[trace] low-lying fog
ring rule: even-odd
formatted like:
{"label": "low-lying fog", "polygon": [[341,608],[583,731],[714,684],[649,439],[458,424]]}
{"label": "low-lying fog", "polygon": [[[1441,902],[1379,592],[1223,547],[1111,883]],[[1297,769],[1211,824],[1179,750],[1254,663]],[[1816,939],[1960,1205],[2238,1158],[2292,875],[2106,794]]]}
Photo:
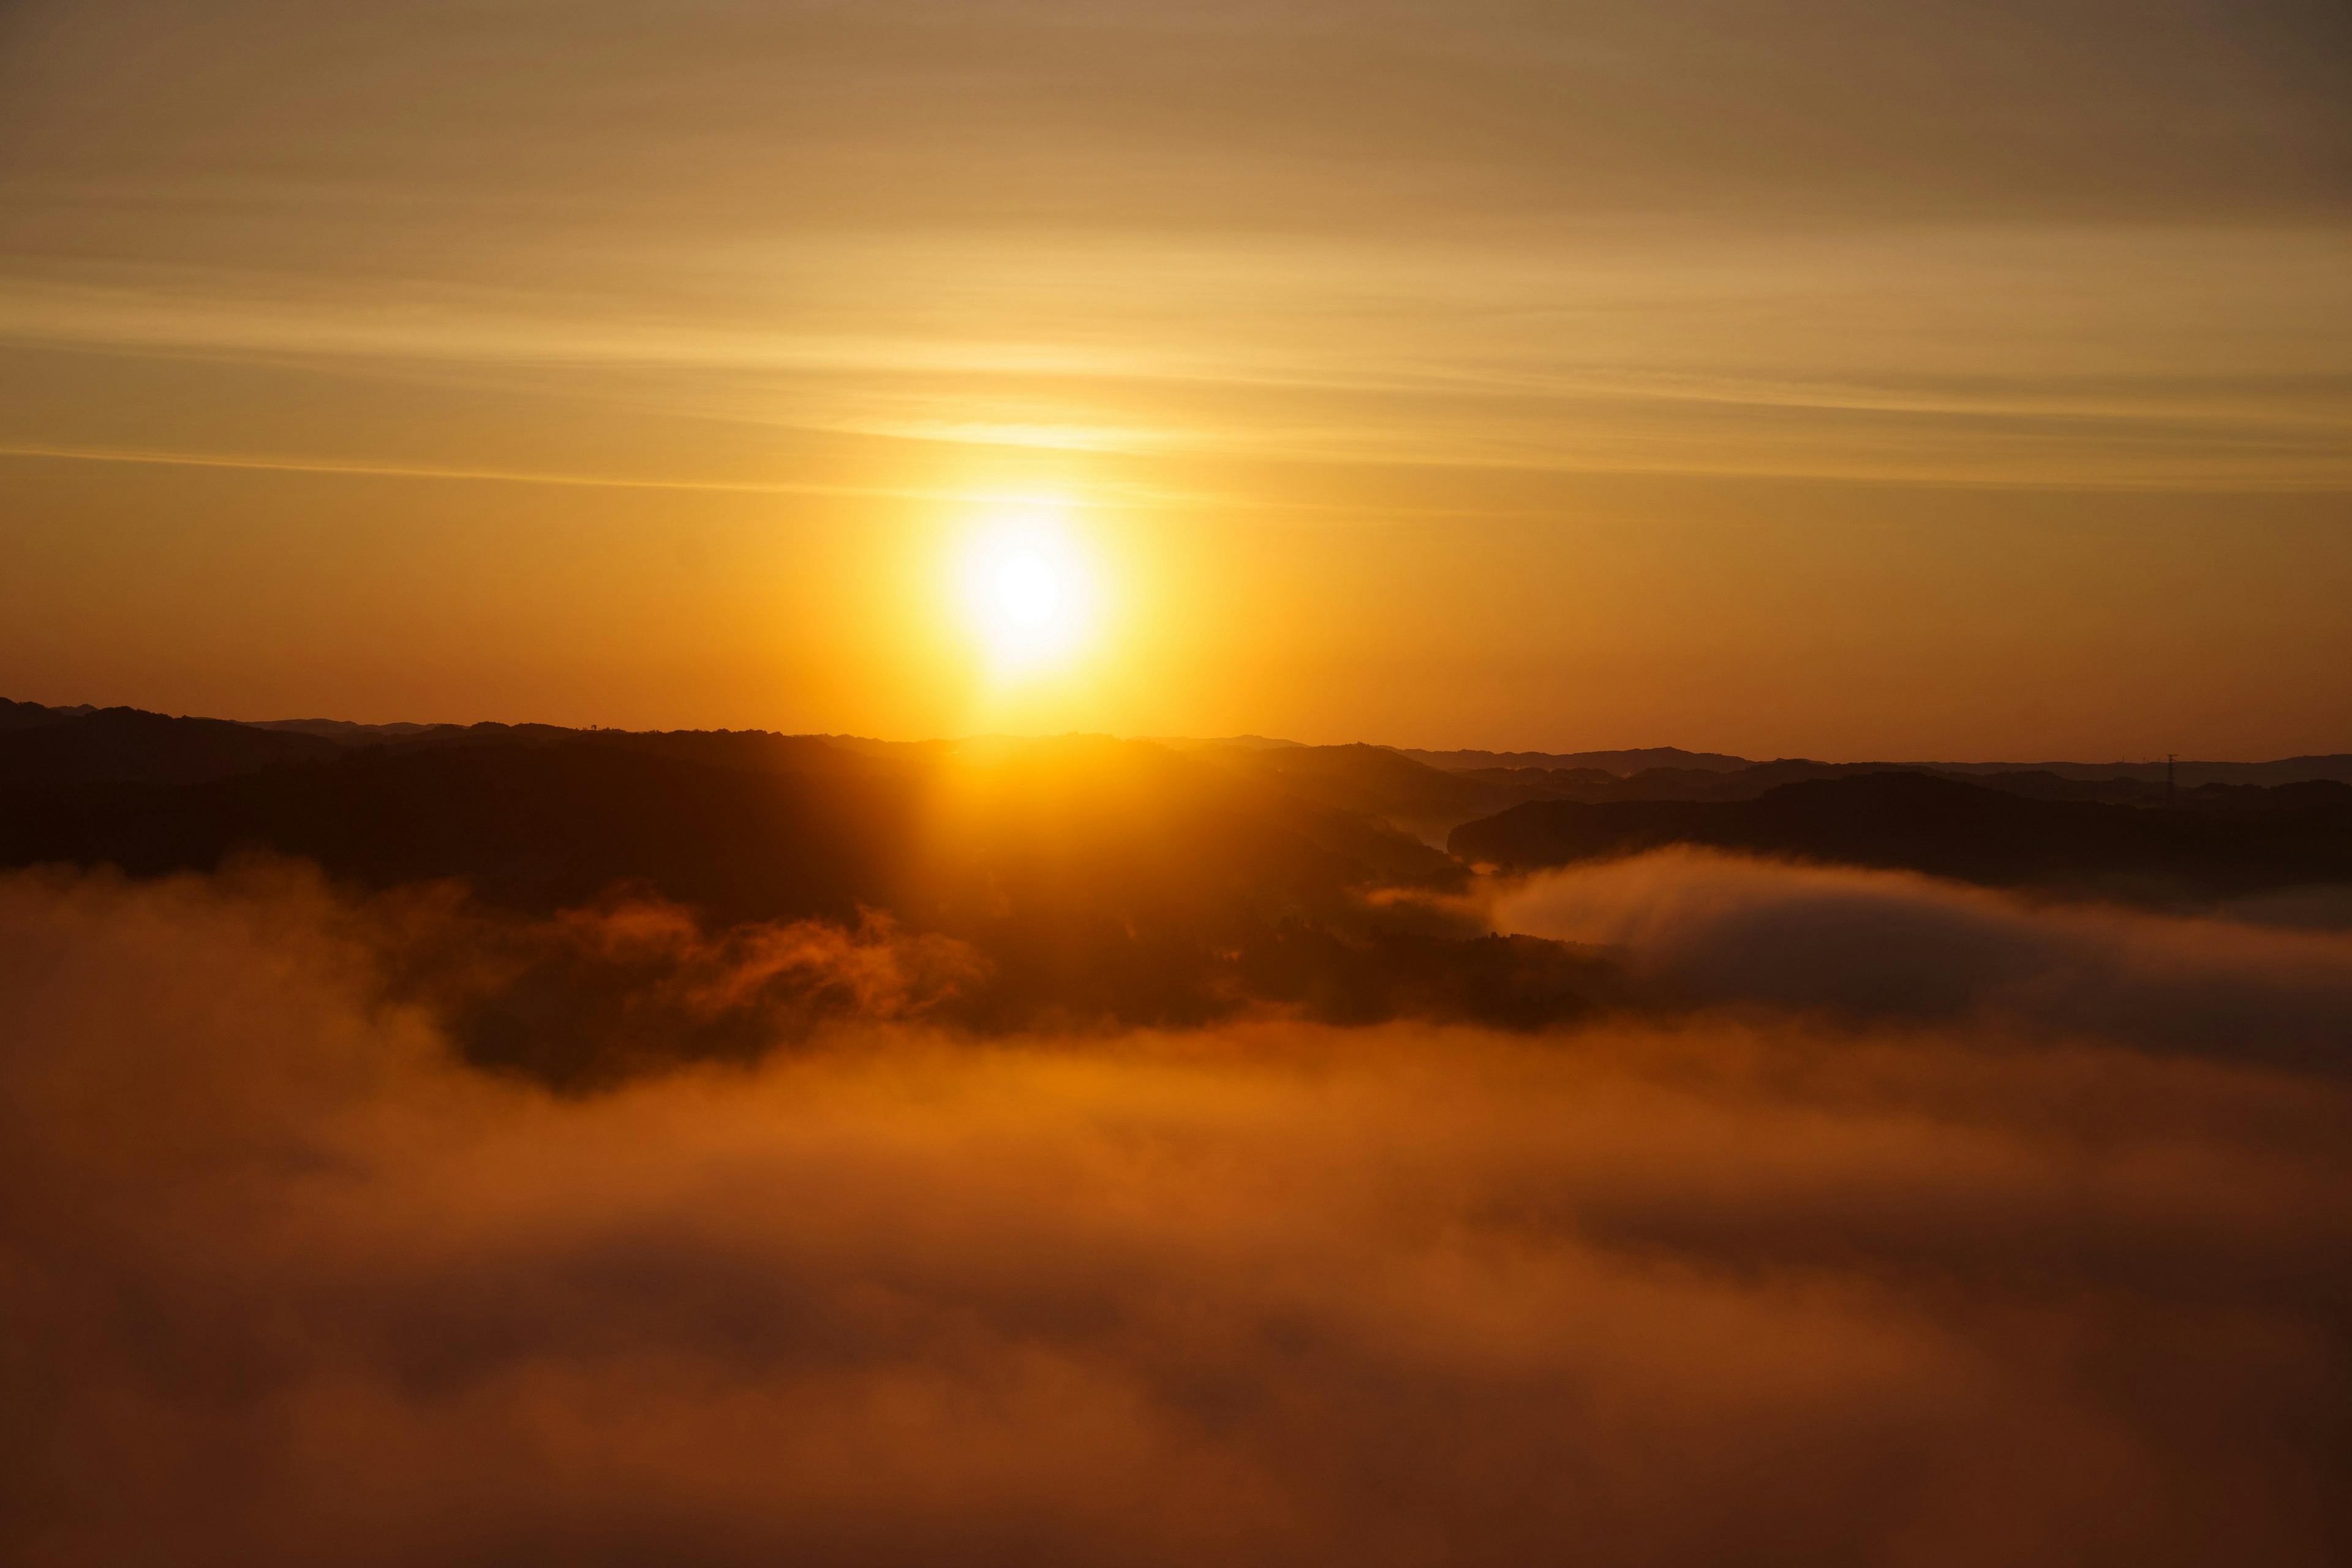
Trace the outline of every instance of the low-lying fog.
{"label": "low-lying fog", "polygon": [[287,866],[149,884],[47,873],[0,878],[0,1554],[17,1563],[2336,1563],[2351,1552],[2352,935],[2027,904],[1904,876],[1806,870],[1671,852],[1521,887],[1496,907],[1502,927],[1624,949],[1628,1005],[1575,1030],[1518,1035],[1406,1023],[1348,1031],[1265,1016],[1209,1030],[972,1039],[924,1021],[967,955],[889,931],[785,927],[707,942],[656,908],[587,916],[589,936],[686,954],[646,973],[678,1017],[722,1013],[751,974],[801,973],[836,997],[830,1022],[751,1067],[678,1068],[567,1096],[464,1065],[436,1013],[394,973],[446,905],[346,899]]}

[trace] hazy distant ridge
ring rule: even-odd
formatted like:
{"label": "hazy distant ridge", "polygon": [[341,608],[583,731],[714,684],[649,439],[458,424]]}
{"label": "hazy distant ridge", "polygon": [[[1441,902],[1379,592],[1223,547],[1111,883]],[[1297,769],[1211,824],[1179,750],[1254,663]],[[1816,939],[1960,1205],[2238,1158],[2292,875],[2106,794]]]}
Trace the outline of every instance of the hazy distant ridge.
{"label": "hazy distant ridge", "polygon": [[[1436,769],[1392,748],[1205,742],[1181,747],[1094,735],[898,743],[746,731],[629,731],[525,724],[436,725],[358,742],[295,729],[112,709],[79,714],[14,706],[0,739],[0,866],[110,865],[135,877],[211,870],[247,849],[270,849],[362,889],[455,881],[483,909],[544,917],[619,895],[666,899],[724,926],[816,919],[863,931],[867,910],[975,956],[961,1017],[994,1029],[1087,1018],[1154,1026],[1198,1022],[1263,1005],[1339,1024],[1421,1016],[1544,1028],[1607,1005],[1622,978],[1606,956],[1533,936],[1496,934],[1460,896],[1481,863],[1524,869],[1602,860],[1675,844],[1913,870],[1972,881],[2173,907],[2352,881],[2352,784],[2318,778],[2271,786],[2071,779],[2047,769],[1999,775],[1790,761],[1735,767]],[[514,1033],[489,1014],[464,1047],[477,1059],[569,1084],[626,1069],[628,1019],[600,1019],[591,999],[551,1030]]]}
{"label": "hazy distant ridge", "polygon": [[[1803,758],[1755,759],[1663,748],[1570,753],[1496,752],[1472,750],[1442,752],[1394,747],[1401,754],[1447,772],[1475,773],[1491,770],[1565,772],[1593,769],[1628,778],[1660,770],[1727,773],[1766,768],[1777,770],[1787,783],[1800,777],[1828,777],[1848,773],[1908,771],[1985,775],[2045,773],[2079,781],[2122,779],[2148,784],[2166,783],[2168,764],[2161,760],[2129,762],[1964,762],[1912,760],[1831,763]],[[2210,784],[2269,785],[2323,778],[2352,783],[2352,753],[2330,753],[2250,763],[2183,759],[2172,763],[2172,780],[2182,788]]]}
{"label": "hazy distant ridge", "polygon": [[[1560,753],[1401,748],[1370,744],[1314,746],[1253,734],[1214,739],[1160,738],[1152,742],[1242,773],[1275,789],[1369,817],[1439,844],[1453,827],[1531,799],[1699,801],[1750,800],[1783,784],[1869,773],[1916,772],[1970,779],[2008,795],[2147,805],[2166,799],[2167,770],[2163,762],[1826,762],[1793,757],[1763,762],[1669,746]],[[764,731],[634,731],[528,723],[362,723],[328,718],[248,721],[167,716],[128,708],[54,707],[0,700],[0,780],[20,784],[193,782],[352,749],[589,742],[768,771],[856,771],[859,759],[934,760],[1017,744],[1013,736],[891,743],[845,735],[796,736]],[[2187,760],[2173,764],[2170,784],[2179,792],[2285,785],[2317,780],[2352,783],[2352,752],[2249,763]]]}
{"label": "hazy distant ridge", "polygon": [[1593,769],[1627,775],[1652,768],[1669,767],[1723,772],[1754,765],[1749,759],[1720,753],[1700,753],[1670,747],[1557,753],[1468,750],[1436,752],[1410,748],[1395,748],[1402,754],[1431,766],[1455,773],[1488,768],[1565,770]]}

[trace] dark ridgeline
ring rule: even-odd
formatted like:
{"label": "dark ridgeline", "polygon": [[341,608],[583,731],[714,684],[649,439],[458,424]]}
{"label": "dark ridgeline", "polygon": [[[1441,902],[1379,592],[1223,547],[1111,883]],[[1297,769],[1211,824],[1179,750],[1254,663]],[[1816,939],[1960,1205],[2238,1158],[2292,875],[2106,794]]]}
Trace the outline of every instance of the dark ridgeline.
{"label": "dark ridgeline", "polygon": [[[1349,1024],[1412,1015],[1533,1029],[1584,1016],[1621,995],[1609,955],[1538,938],[1491,936],[1442,898],[1468,887],[1472,862],[1533,869],[1682,844],[1923,871],[1982,883],[2170,902],[2352,879],[2352,786],[2322,779],[2268,787],[2207,782],[2153,809],[2143,780],[2072,778],[2048,769],[1969,778],[1804,763],[1664,768],[1432,767],[1388,747],[1059,739],[897,744],[753,731],[632,732],[531,725],[272,725],[11,704],[0,712],[0,865],[111,865],[138,877],[215,868],[246,850],[297,857],[362,890],[462,884],[466,902],[395,963],[398,983],[441,1005],[475,1058],[577,1086],[633,1071],[648,1045],[722,1057],[763,1048],[843,1000],[777,983],[706,1017],[686,977],[747,958],[791,921],[822,921],[872,958],[938,972],[923,1016],[985,1030],[1199,1022],[1268,1005]],[[1627,789],[1717,791],[1700,798],[1622,798]]]}
{"label": "dark ridgeline", "polygon": [[1864,772],[1913,772],[1958,777],[2006,787],[2000,781],[2053,775],[2062,780],[2110,786],[2179,784],[2191,788],[2211,784],[2266,786],[2320,779],[2352,782],[2352,753],[2308,755],[2261,763],[2192,761],[1988,763],[1886,761],[1832,763],[1794,757],[1763,762],[1720,753],[1694,753],[1669,747],[1631,751],[1566,753],[1463,752],[1437,752],[1402,748],[1401,754],[1451,773],[1529,783],[1552,774],[1574,788],[1596,787],[1600,780],[1615,780],[1625,793],[1593,798],[1749,798],[1780,784]]}
{"label": "dark ridgeline", "polygon": [[[417,987],[503,964],[513,984],[465,1002],[453,1022],[476,1055],[565,1082],[595,1082],[631,1061],[626,1009],[660,987],[547,916],[651,900],[684,907],[713,939],[812,918],[856,931],[879,911],[901,939],[948,938],[980,960],[930,1015],[981,1028],[1195,1023],[1269,1004],[1349,1022],[1415,1013],[1531,1027],[1582,1015],[1609,993],[1610,965],[1594,953],[1537,939],[1496,939],[1429,902],[1370,903],[1370,889],[1459,890],[1467,874],[1444,852],[1378,821],[1153,744],[1086,737],[902,748],[765,733],[574,731],[538,726],[435,727],[361,744],[242,726],[262,764],[223,774],[214,721],[140,715],[146,748],[110,752],[118,777],[26,783],[55,747],[17,763],[16,743],[85,725],[82,718],[0,738],[0,763],[17,782],[0,789],[0,864],[112,865],[139,877],[214,868],[246,850],[299,858],[362,889],[450,880],[469,890],[461,950],[412,953]],[[725,1054],[799,1022],[761,1004],[742,1017],[638,1031]],[[518,1010],[563,1027],[522,1027]]]}
{"label": "dark ridgeline", "polygon": [[2264,763],[2181,763],[2177,796],[2168,788],[2164,763],[1927,764],[1871,762],[1837,764],[1797,758],[1758,763],[1716,753],[1689,753],[1669,749],[1570,754],[1415,752],[1368,745],[1317,746],[1219,742],[1182,743],[1187,752],[1304,797],[1372,816],[1437,844],[1454,828],[1529,801],[1748,802],[1789,784],[1891,773],[1922,773],[2038,799],[2257,809],[2329,797],[2280,793],[2281,786],[2352,780],[2352,754],[2305,757]]}
{"label": "dark ridgeline", "polygon": [[1462,860],[1518,869],[1560,867],[1679,844],[1870,867],[1905,868],[1979,884],[2170,902],[2352,880],[2352,785],[2326,779],[2262,788],[2215,784],[2183,794],[2179,809],[2117,805],[2096,799],[2044,798],[1919,773],[1877,772],[1784,784],[1748,801],[1532,801],[1454,830],[1448,847]]}
{"label": "dark ridgeline", "polygon": [[1383,822],[1435,843],[1452,827],[1527,800],[1549,797],[1548,789],[1528,781],[1444,771],[1424,764],[1391,748],[1361,744],[1268,748],[1225,744],[1193,747],[1187,754],[1281,792]]}
{"label": "dark ridgeline", "polygon": [[891,817],[887,791],[807,774],[773,775],[672,762],[615,748],[503,745],[404,752],[372,750],[184,785],[112,784],[9,791],[0,853],[12,865],[50,860],[114,865],[136,876],[214,868],[235,851],[257,849],[314,860],[332,876],[373,888],[460,878],[490,904],[539,912],[588,900],[616,881],[635,879],[730,920],[853,913],[857,901],[883,897],[885,856],[875,841]]}
{"label": "dark ridgeline", "polygon": [[0,787],[70,785],[128,780],[162,784],[189,784],[248,773],[278,763],[323,760],[339,754],[340,747],[318,737],[268,731],[228,721],[173,717],[126,708],[80,711],[42,710],[55,719],[19,714],[33,704],[12,704],[11,723],[0,732]]}
{"label": "dark ridgeline", "polygon": [[1593,804],[1621,801],[1744,801],[1790,784],[1895,773],[1946,778],[2008,794],[2044,799],[2095,801],[2123,805],[2208,804],[2232,798],[2257,806],[2273,803],[2256,792],[2297,784],[2352,781],[2352,756],[2325,756],[2260,764],[2199,763],[2184,766],[2178,798],[2163,774],[2163,765],[2115,764],[2112,773],[2080,764],[2045,764],[2026,768],[1874,763],[1831,763],[1791,758],[1731,769],[1655,767],[1622,774],[1591,768],[1482,767],[1457,775],[1517,790],[1524,798],[1556,798]]}
{"label": "dark ridgeline", "polygon": [[49,707],[36,703],[0,699],[0,734],[22,729],[44,727],[92,712],[93,709],[87,704],[69,707]]}
{"label": "dark ridgeline", "polygon": [[1505,752],[1474,750],[1434,752],[1408,748],[1400,749],[1402,754],[1431,766],[1452,772],[1545,770],[1625,775],[1654,770],[1730,772],[1753,765],[1748,759],[1720,753],[1688,752],[1675,746],[1570,753]]}

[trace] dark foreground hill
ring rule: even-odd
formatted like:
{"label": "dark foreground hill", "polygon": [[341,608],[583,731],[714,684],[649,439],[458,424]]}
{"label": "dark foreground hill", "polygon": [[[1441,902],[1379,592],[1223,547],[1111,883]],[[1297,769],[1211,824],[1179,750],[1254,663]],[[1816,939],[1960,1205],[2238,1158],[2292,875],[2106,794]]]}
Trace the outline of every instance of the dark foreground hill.
{"label": "dark foreground hill", "polygon": [[69,707],[50,707],[37,703],[0,699],[0,733],[49,725],[95,710],[87,704]]}
{"label": "dark foreground hill", "polygon": [[2086,800],[2129,805],[2263,806],[2284,799],[2268,793],[2294,784],[2352,781],[2352,758],[2322,756],[2256,764],[2184,764],[2171,782],[2161,770],[2118,763],[2106,770],[2066,763],[2023,768],[1969,764],[1833,763],[1792,758],[1731,768],[1653,767],[1622,774],[1592,768],[1492,767],[1460,771],[1453,776],[1515,792],[1523,798],[1558,798],[1593,804],[1623,801],[1745,801],[1793,783],[1894,773],[1926,773],[2008,793],[2049,799]]}
{"label": "dark foreground hill", "polygon": [[510,747],[348,754],[321,763],[274,767],[184,786],[115,784],[9,792],[0,830],[0,858],[13,865],[53,861],[112,865],[137,876],[212,868],[242,849],[313,859],[334,876],[371,887],[461,878],[490,903],[536,912],[585,900],[617,880],[636,879],[730,920],[846,911],[886,896],[887,840],[904,814],[883,790],[828,788],[824,779],[674,764],[619,751]]}
{"label": "dark foreground hill", "polygon": [[1196,747],[1190,755],[1279,792],[1369,818],[1437,844],[1453,827],[1527,800],[1550,797],[1552,792],[1541,784],[1515,778],[1444,772],[1389,747],[1360,745],[1255,747],[1231,744]]}
{"label": "dark foreground hill", "polygon": [[281,763],[325,760],[340,753],[335,743],[312,735],[275,731],[223,720],[173,717],[126,707],[88,711],[43,710],[0,731],[0,787],[55,785],[118,782],[189,784],[248,773]]}
{"label": "dark foreground hill", "polygon": [[1749,759],[1722,753],[1693,752],[1674,746],[1561,753],[1522,752],[1499,752],[1479,750],[1436,752],[1404,747],[1402,753],[1428,765],[1448,771],[1523,770],[1593,771],[1622,775],[1660,768],[1730,771],[1753,765]]}
{"label": "dark foreground hill", "polygon": [[[279,735],[331,748],[333,757],[183,784],[89,784],[0,791],[0,864],[110,865],[141,877],[216,868],[248,850],[299,858],[361,889],[458,882],[491,928],[647,898],[684,907],[714,931],[816,919],[850,931],[884,915],[896,931],[948,939],[975,959],[947,1015],[979,1026],[1193,1022],[1265,1004],[1353,1021],[1411,1012],[1533,1026],[1584,1011],[1610,983],[1604,963],[1558,942],[1488,937],[1396,891],[1458,889],[1465,872],[1442,852],[1371,823],[1149,744],[1086,738],[1013,742],[910,760],[866,755],[811,738],[575,738],[550,744],[488,741],[346,749],[312,737]],[[475,1041],[494,1057],[501,1040],[572,1040],[561,1060],[521,1063],[554,1079],[594,1078],[613,1022],[590,1012],[566,1016],[565,1028],[493,1029]],[[573,1010],[596,994],[597,952],[565,948],[563,983],[539,988]]]}
{"label": "dark foreground hill", "polygon": [[1505,754],[1491,765],[1465,765],[1489,753],[1423,753],[1371,745],[1273,747],[1195,742],[1187,752],[1307,800],[1361,814],[1438,844],[1459,826],[1532,800],[1725,802],[1754,800],[1787,784],[1894,773],[1923,773],[2033,798],[2205,809],[2263,809],[2299,803],[2290,786],[2352,778],[2352,757],[2310,756],[2263,763],[2186,763],[2170,783],[2157,766],[2061,764],[2023,768],[1979,764],[1832,763],[1795,758],[1751,764],[1735,758],[1658,751],[1545,758],[1528,753]]}
{"label": "dark foreground hill", "polygon": [[1979,884],[2138,898],[2213,898],[2319,883],[2352,882],[2352,786],[2326,781],[2284,786],[2259,810],[2224,797],[2198,808],[2168,809],[2031,797],[1919,773],[1869,773],[1782,785],[1749,801],[1531,802],[1454,830],[1448,847],[1465,860],[1525,869],[1616,858],[1675,843],[1864,866],[1907,868]]}
{"label": "dark foreground hill", "polygon": [[[466,942],[413,955],[418,994],[457,995],[456,1029],[477,1056],[568,1083],[611,1076],[634,1050],[626,997],[665,994],[689,1012],[709,1003],[709,979],[645,984],[645,964],[711,964],[713,952],[770,954],[793,922],[819,921],[877,974],[907,953],[929,953],[936,1016],[985,1029],[1190,1023],[1268,1005],[1350,1023],[1412,1014],[1533,1027],[1580,1016],[1618,994],[1609,961],[1555,942],[1492,936],[1446,899],[1469,886],[1469,863],[1550,867],[1677,843],[1928,872],[1979,883],[2164,901],[2352,880],[2352,788],[2339,783],[2163,784],[2041,771],[1966,780],[1879,769],[1704,757],[1625,774],[1586,766],[1445,771],[1386,747],[1127,742],[1098,737],[893,743],[758,731],[631,732],[537,725],[275,725],[13,704],[0,718],[0,865],[113,866],[137,877],[213,870],[255,850],[310,862],[355,889],[459,889]],[[772,1008],[726,1004],[699,1023],[641,1031],[717,1055],[762,1048],[782,1026]],[[1451,855],[1425,842],[1451,827]]]}
{"label": "dark foreground hill", "polygon": [[[1995,779],[2006,775],[2046,774],[2075,782],[2116,782],[2190,789],[2208,784],[2266,786],[2318,779],[2352,783],[2352,753],[2311,754],[2255,763],[2196,760],[2090,763],[2056,761],[2029,763],[1896,761],[1828,763],[1797,757],[1769,761],[1662,747],[1628,751],[1555,753],[1468,751],[1437,752],[1403,748],[1400,753],[1443,771],[1532,783],[1544,774],[1566,775],[1584,789],[1607,777],[1633,786],[1631,793],[1592,798],[1747,798],[1780,784],[1857,772],[1919,772],[1943,775]],[[1709,773],[1730,775],[1720,787],[1732,793],[1706,794]]]}

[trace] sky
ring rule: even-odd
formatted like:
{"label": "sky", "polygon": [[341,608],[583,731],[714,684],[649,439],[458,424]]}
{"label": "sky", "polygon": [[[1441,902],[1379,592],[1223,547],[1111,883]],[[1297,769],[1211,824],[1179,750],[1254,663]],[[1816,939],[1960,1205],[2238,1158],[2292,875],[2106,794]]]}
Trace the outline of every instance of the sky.
{"label": "sky", "polygon": [[[0,695],[255,718],[513,721],[920,735],[1078,730],[1551,750],[1651,745],[1824,758],[2268,757],[2352,746],[2352,16],[2320,0],[1588,4],[908,4],[9,0],[0,17]],[[976,551],[1048,535],[1087,616],[1052,658],[1007,660],[966,605]]]}

